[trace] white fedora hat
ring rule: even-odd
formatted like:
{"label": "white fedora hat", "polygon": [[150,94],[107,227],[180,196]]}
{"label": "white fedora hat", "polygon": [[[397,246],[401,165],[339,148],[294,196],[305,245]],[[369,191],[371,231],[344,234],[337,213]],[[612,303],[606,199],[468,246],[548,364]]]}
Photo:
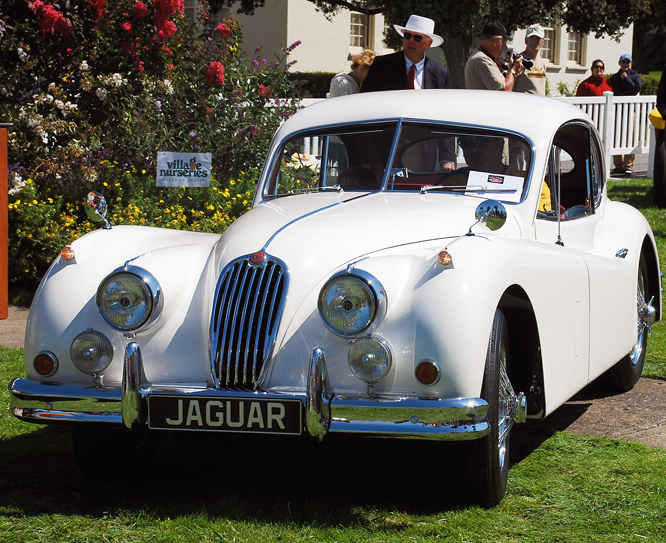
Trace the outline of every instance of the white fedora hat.
{"label": "white fedora hat", "polygon": [[437,47],[443,43],[443,39],[441,36],[434,34],[434,28],[435,24],[433,20],[428,18],[416,15],[411,15],[407,23],[404,27],[399,25],[394,25],[395,30],[402,36],[404,31],[426,35],[433,40],[432,47]]}

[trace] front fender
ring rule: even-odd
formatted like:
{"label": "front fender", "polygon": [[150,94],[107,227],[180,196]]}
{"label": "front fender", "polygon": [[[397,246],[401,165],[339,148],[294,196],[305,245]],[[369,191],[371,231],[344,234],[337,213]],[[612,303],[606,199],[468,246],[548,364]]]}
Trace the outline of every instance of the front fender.
{"label": "front fender", "polygon": [[[28,379],[40,380],[31,363],[35,355],[43,350],[54,352],[61,365],[53,379],[70,383],[90,383],[90,377],[73,367],[69,352],[72,340],[80,333],[90,328],[101,332],[109,338],[114,348],[114,359],[104,375],[107,383],[119,383],[122,375],[122,358],[127,341],[122,334],[105,323],[97,309],[95,298],[98,286],[107,275],[129,261],[153,274],[160,283],[164,297],[164,310],[156,325],[145,332],[139,332],[135,340],[142,345],[146,358],[152,361],[146,368],[148,379],[161,382],[179,378],[198,379],[205,375],[203,369],[192,371],[195,364],[184,370],[181,362],[186,350],[188,359],[208,361],[207,336],[211,298],[207,268],[210,252],[220,236],[143,227],[116,226],[109,230],[97,230],[71,243],[75,258],[67,261],[58,256],[42,280],[31,307],[26,328],[25,350]],[[170,367],[166,362],[168,350],[173,363]],[[192,375],[181,375],[184,371]]]}

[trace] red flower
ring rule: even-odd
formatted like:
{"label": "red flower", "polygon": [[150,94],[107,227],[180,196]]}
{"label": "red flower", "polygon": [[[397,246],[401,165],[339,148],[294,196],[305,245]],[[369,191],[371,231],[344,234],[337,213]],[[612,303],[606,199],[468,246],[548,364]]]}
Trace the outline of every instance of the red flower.
{"label": "red flower", "polygon": [[73,28],[67,19],[63,18],[62,14],[55,9],[52,5],[45,5],[41,2],[35,2],[35,7],[40,9],[41,17],[37,23],[43,37],[49,34],[59,33],[65,39],[69,38],[73,29]]}
{"label": "red flower", "polygon": [[128,21],[126,21],[122,23],[120,27],[122,31],[129,33],[132,29],[132,26],[130,22]]}
{"label": "red flower", "polygon": [[259,95],[262,96],[268,96],[271,94],[271,90],[263,85],[259,85]]}
{"label": "red flower", "polygon": [[158,32],[158,36],[165,41],[172,37],[177,31],[177,26],[171,21],[166,21],[162,27]]}
{"label": "red flower", "polygon": [[231,34],[231,30],[228,26],[223,23],[220,23],[216,28],[217,33],[225,39],[228,39]]}
{"label": "red flower", "polygon": [[143,22],[148,13],[148,9],[144,3],[140,1],[136,1],[133,8],[131,14],[130,12],[130,17],[138,21]]}
{"label": "red flower", "polygon": [[223,85],[225,81],[224,73],[225,69],[221,63],[216,61],[212,61],[205,71],[206,75],[206,84],[210,86],[217,85]]}
{"label": "red flower", "polygon": [[103,14],[105,4],[107,0],[89,0],[90,6],[93,13],[93,17],[96,22],[100,20]]}

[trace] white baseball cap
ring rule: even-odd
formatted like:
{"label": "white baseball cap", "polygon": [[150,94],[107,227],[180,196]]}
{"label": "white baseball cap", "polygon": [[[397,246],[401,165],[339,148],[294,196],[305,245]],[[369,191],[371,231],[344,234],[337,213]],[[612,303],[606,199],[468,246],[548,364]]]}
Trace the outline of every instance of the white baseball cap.
{"label": "white baseball cap", "polygon": [[545,36],[545,32],[543,28],[539,24],[535,24],[528,27],[526,33],[526,38],[528,38],[532,36],[537,36],[540,38],[544,38]]}

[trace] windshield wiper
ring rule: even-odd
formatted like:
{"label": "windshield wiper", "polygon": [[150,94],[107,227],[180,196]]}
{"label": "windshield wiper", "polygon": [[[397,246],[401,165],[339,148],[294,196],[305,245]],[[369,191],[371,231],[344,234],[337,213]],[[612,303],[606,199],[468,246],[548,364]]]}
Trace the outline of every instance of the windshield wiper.
{"label": "windshield wiper", "polygon": [[435,185],[429,185],[427,186],[421,186],[420,192],[424,194],[431,190],[446,190],[466,192],[468,191],[485,192],[514,192],[518,189],[507,187],[492,187],[481,185],[459,185],[455,186]]}
{"label": "windshield wiper", "polygon": [[344,191],[340,185],[332,185],[334,186],[312,187],[308,188],[304,188],[292,189],[286,192],[272,195],[272,197],[277,198],[282,197],[289,196],[301,193],[308,193],[324,191],[336,191],[340,193]]}

